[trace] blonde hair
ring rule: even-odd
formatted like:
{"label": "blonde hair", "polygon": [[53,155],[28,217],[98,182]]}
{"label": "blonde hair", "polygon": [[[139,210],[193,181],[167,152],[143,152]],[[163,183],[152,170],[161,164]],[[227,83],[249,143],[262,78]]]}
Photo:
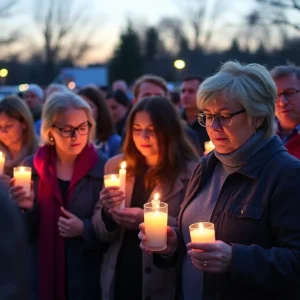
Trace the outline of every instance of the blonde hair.
{"label": "blonde hair", "polygon": [[147,74],[140,77],[136,80],[132,89],[133,94],[135,98],[139,98],[138,97],[140,89],[140,86],[145,82],[151,83],[159,87],[164,91],[166,97],[168,95],[168,91],[167,82],[161,77],[155,75]]}
{"label": "blonde hair", "polygon": [[59,92],[55,92],[49,97],[44,105],[42,115],[41,136],[43,145],[51,145],[49,137],[49,132],[57,118],[58,115],[66,111],[71,108],[83,110],[86,113],[88,121],[91,126],[88,136],[88,142],[89,144],[94,142],[95,133],[95,129],[96,125],[92,115],[91,107],[79,96],[71,92]]}
{"label": "blonde hair", "polygon": [[266,68],[261,65],[253,63],[247,65],[243,65],[235,61],[230,61],[223,64],[219,72],[205,80],[200,86],[197,95],[197,106],[201,109],[209,103],[219,98],[231,102],[240,104],[246,111],[250,125],[253,117],[263,117],[264,120],[261,126],[265,133],[265,137],[268,138],[275,134],[275,103],[277,96],[277,88],[270,74]]}
{"label": "blonde hair", "polygon": [[[27,147],[28,151],[25,154],[26,156],[35,153],[38,145],[38,140],[35,132],[34,125],[34,121],[31,112],[26,104],[23,100],[16,96],[8,96],[0,101],[0,113],[6,113],[10,118],[15,119],[22,123],[24,123],[26,127],[24,131],[22,144]],[[0,142],[2,144],[1,139]]]}

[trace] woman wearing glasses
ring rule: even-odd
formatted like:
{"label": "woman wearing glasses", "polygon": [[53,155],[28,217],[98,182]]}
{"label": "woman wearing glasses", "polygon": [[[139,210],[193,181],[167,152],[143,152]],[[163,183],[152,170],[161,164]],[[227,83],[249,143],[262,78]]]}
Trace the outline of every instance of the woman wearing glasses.
{"label": "woman wearing glasses", "polygon": [[[268,71],[258,64],[242,65],[236,62],[227,62],[217,74],[204,81],[199,88],[197,102],[199,107],[203,112],[197,117],[201,126],[205,126],[209,136],[215,146],[215,150],[201,160],[193,175],[188,187],[185,199],[181,207],[177,229],[168,228],[168,248],[155,257],[156,264],[162,268],[178,264],[178,298],[183,299],[229,299],[233,300],[248,299],[299,299],[300,239],[300,225],[299,221],[300,209],[299,197],[300,173],[300,162],[288,154],[281,141],[274,133],[274,111],[277,94],[276,87]],[[209,243],[190,243],[189,224],[206,221],[214,223],[217,242]],[[148,252],[145,242],[144,226],[141,225],[140,239],[142,240],[141,248]]]}
{"label": "woman wearing glasses", "polygon": [[[176,226],[178,213],[183,200],[188,182],[197,163],[197,154],[187,139],[178,114],[172,103],[164,97],[148,97],[138,102],[131,112],[128,119],[124,144],[124,155],[117,156],[109,160],[105,167],[105,173],[110,174],[118,172],[122,160],[127,161],[126,194],[115,187],[108,187],[101,190],[99,203],[96,207],[93,221],[97,234],[102,241],[110,243],[104,259],[101,274],[102,299],[117,300],[123,300],[127,299],[134,300],[148,299],[163,300],[172,299],[174,295],[176,273],[174,268],[167,270],[160,270],[153,265],[151,256],[144,255],[139,247],[140,243],[138,237],[139,225],[144,219],[143,205],[154,198],[156,192],[160,193],[160,200],[168,203],[169,225]],[[122,210],[117,208],[124,199],[126,208]]]}
{"label": "woman wearing glasses", "polygon": [[28,225],[30,241],[28,246],[29,280],[30,299],[41,299],[45,300],[62,299],[99,299],[100,295],[99,282],[99,270],[103,247],[96,237],[91,221],[91,217],[103,183],[103,171],[105,159],[99,156],[92,143],[95,131],[95,123],[89,105],[81,97],[69,92],[57,92],[52,94],[46,103],[43,110],[41,131],[44,144],[33,157],[29,157],[26,161],[26,165],[32,167],[33,188],[29,197],[25,197],[25,193],[22,187],[15,185],[12,179],[10,191],[11,196],[21,209]]}

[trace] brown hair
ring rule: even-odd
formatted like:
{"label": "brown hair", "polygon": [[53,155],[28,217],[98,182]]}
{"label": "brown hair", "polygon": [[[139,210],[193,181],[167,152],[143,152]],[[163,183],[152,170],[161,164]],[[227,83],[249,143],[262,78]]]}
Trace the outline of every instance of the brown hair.
{"label": "brown hair", "polygon": [[143,75],[143,76],[137,79],[133,87],[132,91],[135,98],[137,98],[139,93],[139,89],[142,83],[147,82],[151,83],[163,89],[165,93],[165,96],[167,96],[168,90],[167,86],[167,82],[161,77],[153,75]]}
{"label": "brown hair", "polygon": [[197,160],[198,156],[197,152],[189,141],[183,128],[179,115],[171,101],[164,97],[146,97],[134,106],[128,118],[126,129],[126,134],[123,149],[127,165],[128,174],[135,176],[143,166],[147,165],[144,157],[136,147],[133,138],[133,125],[135,117],[138,112],[148,112],[158,139],[159,151],[159,157],[157,165],[149,170],[145,178],[147,184],[153,185],[158,182],[163,183],[170,182],[173,184],[180,171],[185,170],[187,161]]}
{"label": "brown hair", "polygon": [[105,141],[115,132],[115,130],[111,115],[109,110],[104,96],[100,90],[96,87],[92,86],[87,86],[83,88],[78,92],[79,95],[84,96],[94,103],[94,104],[97,108],[97,113],[96,128],[96,132],[95,136],[96,138],[96,142]]}
{"label": "brown hair", "polygon": [[22,123],[26,124],[26,130],[24,131],[23,146],[26,146],[28,150],[25,155],[27,156],[33,154],[36,150],[38,146],[38,142],[34,127],[34,121],[31,113],[29,109],[25,103],[22,99],[16,96],[8,96],[0,101],[0,113],[4,113],[13,119],[17,120]]}

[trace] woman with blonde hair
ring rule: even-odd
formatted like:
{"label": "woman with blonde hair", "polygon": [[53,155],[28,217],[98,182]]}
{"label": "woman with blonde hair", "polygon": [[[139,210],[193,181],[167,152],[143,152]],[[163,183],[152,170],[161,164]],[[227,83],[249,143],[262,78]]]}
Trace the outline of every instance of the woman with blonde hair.
{"label": "woman with blonde hair", "polygon": [[[270,74],[263,66],[256,64],[242,65],[237,62],[226,62],[218,73],[206,79],[200,86],[197,97],[198,108],[202,111],[197,117],[200,126],[204,126],[216,149],[202,158],[191,179],[179,214],[177,230],[168,227],[168,248],[155,257],[156,265],[162,267],[178,266],[177,299],[245,300],[262,299],[299,299],[300,291],[300,224],[299,220],[300,212],[299,192],[300,178],[300,162],[289,154],[274,130],[275,110],[275,103],[277,96],[277,90]],[[204,242],[191,241],[189,229],[189,225],[201,222],[209,222],[214,224],[216,241],[201,240]],[[141,249],[150,252],[145,243],[144,225],[140,225]]]}
{"label": "woman with blonde hair", "polygon": [[38,145],[37,138],[34,129],[34,122],[30,111],[22,99],[16,96],[8,96],[0,101],[0,150],[5,156],[5,163],[3,175],[0,175],[0,180],[4,181],[8,183],[13,174],[13,168],[21,164],[26,157],[35,153]]}
{"label": "woman with blonde hair", "polygon": [[[143,205],[152,199],[157,191],[160,195],[161,201],[168,203],[169,215],[169,225],[177,225],[176,218],[186,190],[187,184],[198,159],[196,151],[187,139],[179,115],[171,102],[163,97],[149,97],[138,102],[133,108],[128,119],[123,150],[124,154],[116,156],[109,160],[105,167],[105,174],[111,174],[117,172],[123,159],[127,162],[126,195],[116,187],[105,187],[100,194],[100,200],[95,210],[93,221],[99,239],[110,244],[105,256],[101,273],[101,285],[103,299],[116,300],[129,299],[133,300],[148,299],[172,299],[175,286],[175,269],[165,271],[159,270],[152,263],[152,257],[143,254],[139,248],[138,231],[139,225],[144,219]],[[125,201],[125,209],[121,210],[117,209],[122,201]]]}
{"label": "woman with blonde hair", "polygon": [[28,248],[29,276],[30,280],[29,289],[31,299],[51,300],[56,299],[99,299],[100,292],[99,285],[99,268],[102,256],[103,246],[97,239],[91,222],[94,206],[98,201],[103,182],[103,170],[105,159],[97,153],[93,144],[95,129],[95,123],[89,105],[78,96],[70,92],[58,92],[52,94],[45,104],[43,109],[41,130],[43,145],[35,155],[26,160],[25,165],[30,166],[32,170],[33,188],[29,197],[25,197],[25,193],[22,187],[14,185],[14,179],[11,183],[10,193],[12,198],[22,210],[29,229],[30,239]]}

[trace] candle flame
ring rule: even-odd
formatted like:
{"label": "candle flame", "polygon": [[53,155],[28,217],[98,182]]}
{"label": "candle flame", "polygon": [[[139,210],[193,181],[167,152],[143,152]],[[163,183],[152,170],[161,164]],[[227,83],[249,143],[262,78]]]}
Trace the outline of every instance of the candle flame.
{"label": "candle flame", "polygon": [[22,167],[24,166],[20,167],[20,172],[24,172],[24,167]]}
{"label": "candle flame", "polygon": [[117,176],[113,174],[112,176],[111,174],[111,179],[114,180],[118,179],[117,178]]}
{"label": "candle flame", "polygon": [[154,195],[154,199],[155,201],[159,201],[159,193],[155,193]]}
{"label": "candle flame", "polygon": [[121,164],[121,169],[125,170],[127,165],[126,162],[127,161],[123,161]]}
{"label": "candle flame", "polygon": [[199,232],[201,232],[202,233],[204,229],[203,225],[201,222],[199,225]]}
{"label": "candle flame", "polygon": [[2,159],[3,155],[3,154],[0,150],[0,156]]}

